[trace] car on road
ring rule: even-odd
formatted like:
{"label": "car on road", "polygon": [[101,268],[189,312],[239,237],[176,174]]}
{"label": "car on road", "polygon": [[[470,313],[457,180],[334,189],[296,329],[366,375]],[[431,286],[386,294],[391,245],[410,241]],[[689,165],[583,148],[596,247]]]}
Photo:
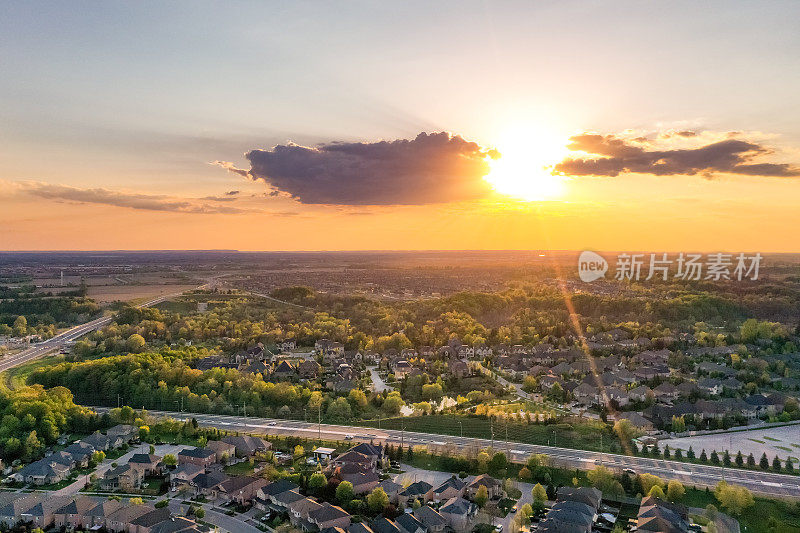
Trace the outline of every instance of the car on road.
{"label": "car on road", "polygon": [[518,507],[516,504],[512,506],[511,511],[512,512],[517,512],[518,508]]}
{"label": "car on road", "polygon": [[277,424],[277,423],[273,421],[274,422],[270,422],[269,421],[268,426],[276,426]]}
{"label": "car on road", "polygon": [[346,434],[344,438],[346,439],[344,440],[353,440],[354,436],[350,434]]}
{"label": "car on road", "polygon": [[503,529],[503,526],[504,525],[500,524],[496,526],[496,530],[498,533],[502,533]]}
{"label": "car on road", "polygon": [[599,465],[603,462],[599,459],[595,459],[594,464]]}
{"label": "car on road", "polygon": [[637,475],[636,471],[631,468],[625,468],[624,470],[623,468],[623,473],[634,476]]}

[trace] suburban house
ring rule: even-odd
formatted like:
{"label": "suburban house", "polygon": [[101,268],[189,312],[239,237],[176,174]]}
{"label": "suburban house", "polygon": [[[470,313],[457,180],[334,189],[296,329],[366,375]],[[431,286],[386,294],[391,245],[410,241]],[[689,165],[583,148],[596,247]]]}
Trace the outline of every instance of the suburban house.
{"label": "suburban house", "polygon": [[230,436],[222,438],[222,442],[233,445],[235,449],[235,455],[238,457],[250,457],[254,455],[258,452],[262,452],[270,450],[272,446],[270,442],[259,438],[246,435],[241,435],[239,436]]}
{"label": "suburban house", "polygon": [[144,476],[155,476],[163,474],[165,467],[161,461],[163,457],[150,454],[134,454],[127,463],[131,466],[142,471]]}
{"label": "suburban house", "polygon": [[414,516],[426,527],[429,533],[442,533],[448,525],[447,520],[438,512],[429,506],[428,505],[424,505],[413,511]]}
{"label": "suburban house", "polygon": [[106,471],[100,481],[101,487],[105,490],[118,490],[116,489],[129,490],[136,489],[140,487],[145,476],[143,470],[135,467],[129,462]]}
{"label": "suburban house", "polygon": [[466,533],[472,530],[475,518],[479,510],[477,505],[461,497],[453,497],[446,502],[439,510],[440,515],[444,517],[447,521],[449,526],[457,533]]}
{"label": "suburban house", "polygon": [[398,495],[403,489],[402,485],[400,485],[389,479],[381,481],[376,488],[381,488],[387,495],[389,499],[389,502],[396,505],[398,501]]}
{"label": "suburban house", "polygon": [[637,524],[637,531],[649,533],[687,533],[689,529],[688,513],[686,507],[679,504],[670,503],[653,497],[647,496],[641,500],[636,522]]}
{"label": "suburban house", "polygon": [[115,439],[120,438],[125,442],[131,443],[139,440],[139,428],[133,425],[121,424],[108,429],[106,433],[108,436]]}
{"label": "suburban house", "polygon": [[177,457],[179,464],[190,463],[203,467],[206,467],[212,464],[216,461],[216,455],[214,451],[206,448],[188,448],[180,451]]}
{"label": "suburban house", "polygon": [[194,477],[189,483],[194,489],[196,494],[201,494],[212,500],[216,499],[220,492],[222,483],[228,479],[227,475],[220,471],[211,471],[202,473]]}
{"label": "suburban house", "polygon": [[427,528],[412,514],[408,513],[404,513],[395,519],[395,525],[400,529],[402,533],[427,533]]}
{"label": "suburban house", "polygon": [[437,487],[433,491],[432,499],[437,502],[450,500],[451,498],[462,497],[465,491],[466,483],[455,476],[453,476]]}
{"label": "suburban house", "polygon": [[335,527],[347,528],[351,522],[351,515],[338,506],[332,505],[330,503],[324,502],[317,508],[309,512],[307,519],[309,523],[313,525],[316,529],[320,531],[326,528]]}
{"label": "suburban house", "polygon": [[219,486],[219,496],[227,502],[234,502],[240,505],[250,505],[261,488],[268,484],[268,481],[262,478],[258,478],[249,476],[233,476],[222,482]]}
{"label": "suburban house", "polygon": [[170,479],[171,487],[174,488],[181,485],[190,483],[196,476],[205,472],[204,467],[191,463],[183,463],[170,472]]}
{"label": "suburban house", "polygon": [[503,497],[505,493],[501,482],[493,478],[487,474],[480,474],[467,485],[466,492],[472,500],[481,486],[486,487],[487,492],[489,499],[498,499]]}
{"label": "suburban house", "polygon": [[213,451],[215,454],[215,461],[222,463],[225,458],[227,463],[236,458],[236,450],[235,445],[221,440],[211,440],[206,443],[206,448]]}
{"label": "suburban house", "polygon": [[425,503],[432,500],[433,496],[433,486],[425,481],[418,481],[411,484],[402,491],[398,493],[398,502],[401,507],[405,507],[415,500],[420,500],[421,503]]}
{"label": "suburban house", "polygon": [[23,467],[23,468],[9,476],[12,480],[37,485],[43,485],[57,483],[67,478],[70,473],[70,467],[46,457],[38,460]]}

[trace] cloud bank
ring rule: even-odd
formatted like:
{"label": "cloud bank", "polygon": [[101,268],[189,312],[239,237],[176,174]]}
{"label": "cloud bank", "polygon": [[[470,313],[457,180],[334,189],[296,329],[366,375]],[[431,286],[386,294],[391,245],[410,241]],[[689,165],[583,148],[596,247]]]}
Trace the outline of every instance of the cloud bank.
{"label": "cloud bank", "polygon": [[[119,192],[101,188],[95,188],[85,189],[61,185],[35,182],[17,183],[20,192],[42,199],[66,201],[89,204],[97,204],[128,208],[140,210],[198,214],[235,214],[247,212],[247,210],[227,205],[210,204],[201,200],[176,198],[166,196]],[[208,198],[213,202],[217,198]]]}
{"label": "cloud bank", "polygon": [[499,156],[496,151],[484,148],[457,135],[442,133],[420,133],[416,138],[368,143],[333,142],[310,147],[293,144],[279,145],[269,150],[252,150],[245,155],[251,166],[250,170],[240,169],[228,162],[214,162],[233,172],[254,180],[263,180],[275,190],[284,193],[305,204],[352,205],[421,205],[472,200],[485,197],[492,189],[483,178],[490,170],[487,158]]}
{"label": "cloud bank", "polygon": [[[569,150],[587,152],[591,157],[566,158],[553,168],[556,173],[575,176],[616,176],[622,173],[638,173],[656,175],[702,175],[708,177],[721,173],[768,177],[800,177],[800,167],[782,163],[758,162],[756,158],[773,152],[768,148],[755,142],[734,138],[724,139],[694,147],[673,149],[656,149],[648,145],[649,141],[644,138],[629,139],[621,136],[592,134],[588,133],[570,137]],[[695,131],[680,131],[660,138],[672,137],[693,138],[699,136]]]}

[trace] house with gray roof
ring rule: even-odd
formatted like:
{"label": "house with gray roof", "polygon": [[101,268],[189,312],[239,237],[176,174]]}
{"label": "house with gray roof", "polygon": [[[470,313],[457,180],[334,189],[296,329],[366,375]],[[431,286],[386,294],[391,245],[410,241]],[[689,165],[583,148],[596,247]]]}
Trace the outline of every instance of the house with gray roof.
{"label": "house with gray roof", "polygon": [[10,476],[13,479],[17,481],[37,485],[43,485],[57,483],[65,479],[69,476],[71,469],[70,467],[45,457],[25,466],[21,469]]}
{"label": "house with gray roof", "polygon": [[454,497],[449,500],[439,509],[439,513],[447,520],[449,526],[457,533],[465,533],[472,530],[475,524],[475,519],[479,509],[477,505],[461,497]]}
{"label": "house with gray roof", "polygon": [[428,505],[424,505],[413,511],[414,516],[428,529],[428,533],[442,533],[448,525],[447,520],[438,512],[429,506]]}
{"label": "house with gray roof", "polygon": [[400,529],[402,533],[427,533],[427,528],[412,514],[408,513],[404,513],[396,518],[395,521],[396,526]]}

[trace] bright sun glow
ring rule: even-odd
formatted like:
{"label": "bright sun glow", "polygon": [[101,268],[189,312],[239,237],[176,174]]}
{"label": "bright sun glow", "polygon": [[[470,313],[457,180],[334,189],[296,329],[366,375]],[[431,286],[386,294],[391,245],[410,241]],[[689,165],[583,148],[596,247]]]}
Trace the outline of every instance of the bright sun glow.
{"label": "bright sun glow", "polygon": [[498,159],[490,161],[491,171],[485,178],[498,193],[530,201],[550,200],[564,195],[565,183],[563,176],[552,175],[552,167],[566,155],[566,139],[552,134],[527,127],[509,131],[495,146],[502,156]]}

